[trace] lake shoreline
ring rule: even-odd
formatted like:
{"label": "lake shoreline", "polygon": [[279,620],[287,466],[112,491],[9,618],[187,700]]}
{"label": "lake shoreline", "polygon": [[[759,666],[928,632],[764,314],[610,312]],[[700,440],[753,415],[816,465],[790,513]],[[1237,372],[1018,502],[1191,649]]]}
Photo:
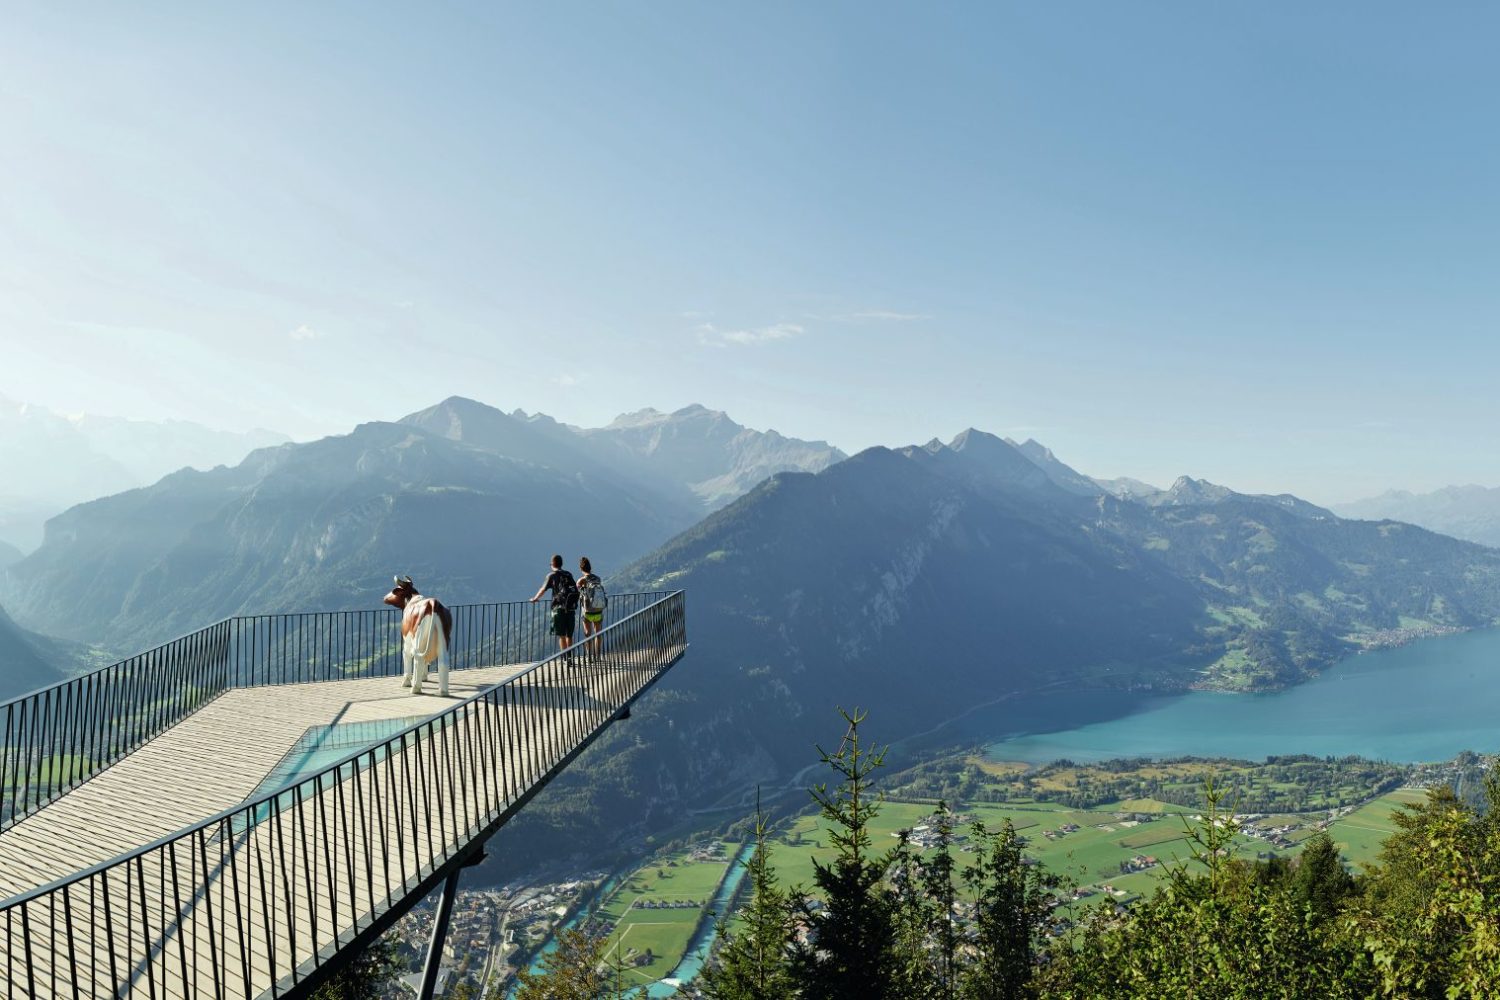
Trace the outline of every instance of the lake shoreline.
{"label": "lake shoreline", "polygon": [[989,759],[1036,763],[1064,758],[1084,761],[1195,756],[1256,760],[1280,755],[1357,756],[1410,763],[1450,759],[1463,750],[1490,751],[1500,744],[1500,728],[1490,720],[1500,717],[1500,628],[1467,629],[1353,655],[1308,681],[1272,692],[1073,690],[1064,698],[1031,695],[1007,696],[1003,710],[987,714],[977,707],[947,725],[955,735],[984,745]]}

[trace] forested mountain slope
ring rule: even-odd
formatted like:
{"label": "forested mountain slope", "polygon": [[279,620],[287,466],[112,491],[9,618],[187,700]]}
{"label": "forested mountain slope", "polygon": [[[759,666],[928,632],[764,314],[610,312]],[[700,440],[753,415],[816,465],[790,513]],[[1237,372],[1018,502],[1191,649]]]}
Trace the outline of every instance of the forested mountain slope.
{"label": "forested mountain slope", "polygon": [[866,451],[817,475],[781,474],[661,547],[614,580],[616,588],[683,587],[688,593],[692,654],[628,724],[614,731],[518,825],[516,846],[587,845],[668,823],[681,809],[787,776],[823,732],[833,705],[870,707],[892,738],[915,733],[1011,691],[1052,686],[1212,687],[1257,690],[1295,683],[1364,645],[1399,640],[1398,631],[1486,625],[1500,620],[1500,553],[1405,525],[1344,522],[1294,498],[1252,497],[1203,484],[1176,491],[1179,502],[1146,503],[1083,491],[1072,477],[1048,475],[1012,444],[971,430],[945,445]]}
{"label": "forested mountain slope", "polygon": [[535,590],[552,552],[588,556],[606,572],[640,556],[701,517],[708,502],[721,502],[755,475],[803,462],[819,469],[843,456],[835,450],[747,429],[698,406],[671,415],[637,416],[595,433],[569,427],[542,415],[509,414],[472,400],[454,397],[392,423],[366,423],[347,435],[257,450],[236,467],[174,473],[152,485],[75,506],[50,521],[42,548],[2,569],[0,595],[24,623],[50,634],[107,645],[124,655],[232,614],[359,608],[377,604],[393,572],[410,572],[425,590],[451,601],[522,599]]}
{"label": "forested mountain slope", "polygon": [[603,471],[564,471],[520,461],[405,425],[372,423],[347,435],[255,452],[237,468],[175,473],[155,485],[78,506],[50,522],[46,544],[8,571],[10,602],[18,618],[62,637],[103,642],[128,653],[233,614],[377,607],[393,572],[411,573],[424,589],[453,603],[529,596],[545,573],[546,559],[555,551],[590,554],[602,566],[618,565],[690,523],[691,513],[662,510],[655,497],[632,493]]}
{"label": "forested mountain slope", "polygon": [[66,668],[74,664],[63,645],[21,629],[4,610],[0,607],[0,702],[62,680]]}

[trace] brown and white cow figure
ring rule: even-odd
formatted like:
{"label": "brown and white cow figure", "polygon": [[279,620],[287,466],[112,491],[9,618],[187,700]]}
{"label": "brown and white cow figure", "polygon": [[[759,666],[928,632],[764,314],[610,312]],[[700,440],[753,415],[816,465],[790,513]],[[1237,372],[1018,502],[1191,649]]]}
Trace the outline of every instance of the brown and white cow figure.
{"label": "brown and white cow figure", "polygon": [[402,610],[401,632],[405,677],[402,687],[411,686],[413,695],[422,695],[430,664],[436,663],[440,696],[448,697],[448,648],[451,638],[453,621],[451,612],[436,599],[424,597],[418,592],[409,576],[396,576],[394,589],[383,599],[384,603]]}

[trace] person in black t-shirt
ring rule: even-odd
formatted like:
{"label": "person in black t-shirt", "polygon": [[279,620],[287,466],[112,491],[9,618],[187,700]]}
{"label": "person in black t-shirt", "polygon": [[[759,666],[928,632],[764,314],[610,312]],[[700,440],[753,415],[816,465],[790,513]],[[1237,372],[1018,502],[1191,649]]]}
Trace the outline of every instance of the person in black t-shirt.
{"label": "person in black t-shirt", "polygon": [[563,568],[563,557],[555,554],[551,560],[551,570],[536,594],[531,599],[531,603],[536,603],[544,593],[551,592],[551,632],[558,638],[560,650],[566,651],[571,647],[576,626],[576,613],[579,593],[575,579],[570,572]]}

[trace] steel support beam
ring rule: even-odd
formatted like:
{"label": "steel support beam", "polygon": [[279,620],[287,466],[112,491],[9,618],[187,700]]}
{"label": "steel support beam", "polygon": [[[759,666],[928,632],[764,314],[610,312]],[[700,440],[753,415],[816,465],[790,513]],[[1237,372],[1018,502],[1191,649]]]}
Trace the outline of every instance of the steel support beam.
{"label": "steel support beam", "polygon": [[417,1000],[432,1000],[438,971],[441,965],[443,945],[446,939],[452,911],[456,898],[458,880],[463,870],[483,862],[487,855],[483,849],[485,841],[479,841],[477,849],[473,850],[467,858],[451,871],[445,879],[429,942],[429,946],[423,969],[421,985]]}
{"label": "steel support beam", "polygon": [[443,945],[446,939],[460,875],[463,869],[459,867],[453,870],[445,880],[432,929],[417,1000],[432,1000],[442,957]]}

